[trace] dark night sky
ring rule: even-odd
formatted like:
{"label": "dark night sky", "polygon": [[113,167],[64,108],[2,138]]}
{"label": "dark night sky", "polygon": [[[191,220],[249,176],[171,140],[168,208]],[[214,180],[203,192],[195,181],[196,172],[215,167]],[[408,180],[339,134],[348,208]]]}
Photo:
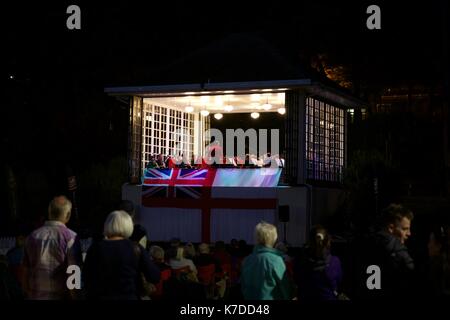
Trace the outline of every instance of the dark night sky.
{"label": "dark night sky", "polygon": [[66,4],[54,5],[36,4],[32,6],[16,5],[10,8],[6,17],[8,52],[8,72],[30,77],[32,81],[53,81],[52,76],[56,76],[74,86],[93,75],[100,85],[108,83],[122,83],[139,70],[167,63],[211,42],[232,33],[253,31],[287,52],[306,50],[314,52],[327,52],[342,63],[357,63],[363,77],[381,79],[397,79],[407,72],[409,76],[420,77],[438,69],[439,64],[434,61],[441,48],[441,1],[430,1],[421,4],[402,1],[392,4],[386,1],[379,3],[382,10],[382,30],[370,31],[365,28],[366,13],[365,8],[373,2],[346,3],[329,1],[293,2],[245,5],[240,2],[227,2],[222,5],[205,2],[185,2],[179,5],[171,3],[143,5],[131,4],[127,1],[119,5],[97,5],[81,2],[82,18],[82,31],[70,31],[65,28]]}
{"label": "dark night sky", "polygon": [[[148,1],[148,5],[134,4],[124,0],[121,4],[94,4],[90,1],[77,1],[51,5],[40,2],[25,5],[21,3],[13,4],[4,9],[3,61],[7,63],[2,74],[7,96],[1,111],[2,126],[1,131],[2,148],[7,154],[3,161],[20,167],[32,160],[42,166],[54,167],[57,163],[74,162],[81,166],[88,166],[90,162],[101,161],[126,152],[126,110],[113,104],[103,93],[104,86],[133,83],[146,84],[156,80],[151,78],[152,71],[230,34],[246,32],[260,36],[291,57],[307,54],[327,53],[335,63],[351,65],[355,80],[370,86],[397,85],[406,82],[439,82],[442,76],[442,7],[445,1],[432,1],[418,3],[407,1],[373,2],[380,5],[382,12],[382,30],[370,31],[365,28],[366,8],[372,1],[353,3],[345,1],[298,1],[245,4],[241,1],[219,3],[191,1],[180,3]],[[82,30],[69,32],[66,27],[66,9],[69,4],[79,4],[82,12]],[[108,130],[111,123],[115,125],[115,130]]]}

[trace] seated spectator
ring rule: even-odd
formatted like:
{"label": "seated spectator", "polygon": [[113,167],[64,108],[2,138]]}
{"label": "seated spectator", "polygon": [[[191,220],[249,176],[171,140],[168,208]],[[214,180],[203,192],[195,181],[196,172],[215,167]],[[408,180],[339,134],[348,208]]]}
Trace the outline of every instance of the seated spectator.
{"label": "seated spectator", "polygon": [[247,154],[245,155],[244,164],[243,163],[244,167],[247,167],[251,165],[250,156],[251,155]]}
{"label": "seated spectator", "polygon": [[209,245],[205,243],[201,243],[198,248],[199,252],[199,255],[195,256],[193,259],[194,264],[198,267],[203,266],[211,265],[212,264],[218,267],[218,263],[210,253]]}
{"label": "seated spectator", "polygon": [[284,169],[285,165],[285,160],[284,155],[281,154],[279,158],[280,158],[281,167],[283,167]]}
{"label": "seated spectator", "polygon": [[271,167],[272,163],[272,158],[270,153],[268,153],[264,155],[263,160],[263,165],[261,166],[268,168],[266,167]]}
{"label": "seated spectator", "polygon": [[190,302],[194,301],[203,302],[206,300],[206,291],[203,285],[197,282],[193,281],[181,281],[177,277],[173,276],[163,283],[163,299],[170,301],[186,301]]}
{"label": "seated spectator", "polygon": [[150,255],[152,259],[155,264],[160,270],[161,271],[172,268],[165,262],[165,253],[163,249],[161,247],[157,246],[153,246],[151,247],[150,248]]}
{"label": "seated spectator", "polygon": [[234,167],[238,167],[238,164],[236,160],[236,157],[230,157],[229,160]]}
{"label": "seated spectator", "polygon": [[217,241],[215,244],[213,256],[218,262],[219,260],[220,265],[231,265],[231,256],[225,249],[225,243],[222,241]]}
{"label": "seated spectator", "polygon": [[178,167],[183,168],[189,169],[192,168],[191,162],[188,158],[183,155],[185,154],[182,154],[179,160],[180,160],[179,163]]}
{"label": "seated spectator", "polygon": [[167,168],[174,169],[172,168],[177,168],[177,163],[174,157],[173,157],[169,155],[166,159],[165,163],[165,167]]}
{"label": "seated spectator", "polygon": [[188,259],[194,259],[195,256],[196,258],[197,253],[194,246],[191,242],[189,242],[185,245],[184,250],[184,257]]}
{"label": "seated spectator", "polygon": [[242,168],[245,164],[245,159],[242,158],[238,156],[235,156],[234,159],[234,161],[238,167]]}
{"label": "seated spectator", "polygon": [[279,156],[281,155],[276,154],[274,155],[273,155],[272,159],[279,168],[283,168],[284,166],[284,159]]}
{"label": "seated spectator", "polygon": [[165,163],[163,154],[158,154],[156,158],[156,162],[158,166],[158,168],[166,168],[166,164]]}
{"label": "seated spectator", "polygon": [[219,140],[213,140],[206,148],[206,154],[210,160],[209,164],[214,165],[219,165],[223,163],[223,149]]}
{"label": "seated spectator", "polygon": [[250,154],[249,156],[250,164],[253,166],[257,167],[259,163],[258,164],[258,159],[256,155],[254,154]]}
{"label": "seated spectator", "polygon": [[[184,256],[184,248],[182,247],[178,247],[175,252],[175,255],[171,254],[169,258],[169,264],[172,269],[181,269],[187,267],[188,267],[191,273],[196,277],[197,271],[197,269],[191,259],[186,259]],[[195,279],[194,277],[191,278]]]}
{"label": "seated spectator", "polygon": [[159,168],[159,166],[154,156],[152,155],[151,154],[149,161],[146,166],[147,169],[158,168]]}

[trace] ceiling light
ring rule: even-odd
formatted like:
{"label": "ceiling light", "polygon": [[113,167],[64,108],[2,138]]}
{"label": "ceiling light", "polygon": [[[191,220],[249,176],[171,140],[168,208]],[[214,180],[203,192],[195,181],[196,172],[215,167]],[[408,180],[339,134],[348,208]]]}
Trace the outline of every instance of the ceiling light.
{"label": "ceiling light", "polygon": [[259,118],[260,114],[256,112],[252,112],[251,115],[252,118],[255,119]]}
{"label": "ceiling light", "polygon": [[271,109],[272,107],[271,103],[270,105],[268,101],[269,95],[266,95],[266,103],[262,105],[262,109],[266,110],[266,111]]}
{"label": "ceiling light", "polygon": [[194,111],[194,107],[190,106],[186,106],[188,107],[185,107],[185,111],[189,113]]}
{"label": "ceiling light", "polygon": [[286,109],[283,107],[279,108],[277,109],[279,110],[277,110],[279,114],[284,115],[286,113]]}
{"label": "ceiling light", "polygon": [[209,111],[207,110],[202,110],[200,113],[201,115],[205,117],[209,115]]}
{"label": "ceiling light", "polygon": [[214,114],[214,118],[218,120],[222,119],[223,118],[223,114],[219,113],[215,113],[217,114]]}
{"label": "ceiling light", "polygon": [[232,105],[226,105],[224,108],[225,111],[230,112],[234,110],[232,109],[234,109]]}
{"label": "ceiling light", "polygon": [[266,104],[262,104],[264,105],[262,106],[265,111],[266,109],[266,111],[271,109],[272,107],[272,105],[268,103],[264,103]]}

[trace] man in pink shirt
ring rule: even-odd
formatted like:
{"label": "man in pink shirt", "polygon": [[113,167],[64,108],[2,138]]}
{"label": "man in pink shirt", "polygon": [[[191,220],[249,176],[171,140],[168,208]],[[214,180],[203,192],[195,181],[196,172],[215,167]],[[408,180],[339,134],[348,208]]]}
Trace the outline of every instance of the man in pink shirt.
{"label": "man in pink shirt", "polygon": [[66,282],[67,278],[66,270],[69,265],[81,265],[81,252],[79,243],[77,240],[75,232],[66,227],[66,223],[70,220],[72,205],[70,201],[64,196],[56,196],[50,203],[48,209],[49,220],[41,227],[32,232],[27,239],[25,247],[24,265],[25,269],[25,290],[29,299],[50,300],[58,300],[70,298],[72,295],[67,288]]}

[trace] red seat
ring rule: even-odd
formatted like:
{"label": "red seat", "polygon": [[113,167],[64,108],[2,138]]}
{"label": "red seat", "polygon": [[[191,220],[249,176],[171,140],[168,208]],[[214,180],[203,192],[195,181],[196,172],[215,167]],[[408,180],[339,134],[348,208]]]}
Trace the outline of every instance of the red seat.
{"label": "red seat", "polygon": [[156,299],[161,297],[163,293],[163,285],[164,281],[166,281],[171,277],[172,271],[171,269],[166,269],[162,271],[161,272],[160,277],[160,281],[155,285],[156,289],[156,290],[152,295],[153,298],[157,298]]}
{"label": "red seat", "polygon": [[198,273],[198,279],[200,283],[204,286],[206,291],[207,299],[212,299],[215,295],[216,280],[215,265],[213,264],[208,264],[210,265],[197,267]]}
{"label": "red seat", "polygon": [[171,277],[172,271],[171,269],[166,269],[161,272],[161,279],[159,280],[165,281],[169,279]]}
{"label": "red seat", "polygon": [[198,275],[199,282],[205,285],[210,285],[214,283],[215,279],[215,265],[213,264],[209,264],[211,265],[197,267],[198,273],[197,277]]}
{"label": "red seat", "polygon": [[192,271],[191,270],[189,266],[187,266],[180,268],[176,269],[172,269],[173,274],[175,275],[177,279],[179,279],[184,275],[188,274]]}

